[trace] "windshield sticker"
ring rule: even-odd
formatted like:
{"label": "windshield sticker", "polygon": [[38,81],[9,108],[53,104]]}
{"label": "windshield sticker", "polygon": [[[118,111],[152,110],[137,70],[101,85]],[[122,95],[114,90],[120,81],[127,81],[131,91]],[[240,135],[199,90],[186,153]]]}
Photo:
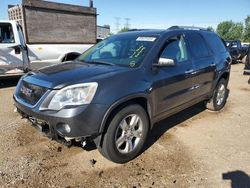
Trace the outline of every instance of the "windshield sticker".
{"label": "windshield sticker", "polygon": [[138,41],[150,42],[154,42],[156,38],[154,37],[139,37],[135,40]]}
{"label": "windshield sticker", "polygon": [[130,58],[135,58],[139,57],[139,56],[146,48],[142,45],[137,49],[136,49],[132,55],[131,54]]}

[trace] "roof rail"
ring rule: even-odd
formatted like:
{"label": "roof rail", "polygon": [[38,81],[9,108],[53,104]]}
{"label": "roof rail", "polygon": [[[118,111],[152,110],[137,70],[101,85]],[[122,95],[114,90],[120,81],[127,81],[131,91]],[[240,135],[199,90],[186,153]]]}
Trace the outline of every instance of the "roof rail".
{"label": "roof rail", "polygon": [[146,31],[151,29],[130,29],[127,31]]}
{"label": "roof rail", "polygon": [[191,26],[173,26],[167,29],[170,30],[182,29],[191,30],[199,30],[208,31],[212,31],[208,28],[197,27]]}

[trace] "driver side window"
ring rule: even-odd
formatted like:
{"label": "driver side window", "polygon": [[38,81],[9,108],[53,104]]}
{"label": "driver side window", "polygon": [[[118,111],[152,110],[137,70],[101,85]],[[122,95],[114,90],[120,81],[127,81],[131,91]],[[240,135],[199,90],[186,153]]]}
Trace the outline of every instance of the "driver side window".
{"label": "driver side window", "polygon": [[115,42],[117,43],[110,43],[106,45],[105,45],[99,49],[92,55],[92,59],[99,59],[103,58],[101,59],[117,58],[119,53],[119,43]]}
{"label": "driver side window", "polygon": [[182,62],[188,60],[188,55],[187,50],[186,43],[183,37],[179,38],[181,39],[170,39],[167,43],[166,47],[165,48],[160,56],[160,58],[163,58],[172,59],[178,63],[178,62]]}
{"label": "driver side window", "polygon": [[7,23],[3,23],[1,24],[0,25],[0,43],[15,43],[14,36],[11,24]]}

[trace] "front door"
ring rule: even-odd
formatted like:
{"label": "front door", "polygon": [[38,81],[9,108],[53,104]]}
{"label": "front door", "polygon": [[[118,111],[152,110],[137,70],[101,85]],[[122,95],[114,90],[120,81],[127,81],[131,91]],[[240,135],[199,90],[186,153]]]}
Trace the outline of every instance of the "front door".
{"label": "front door", "polygon": [[194,96],[193,85],[193,76],[194,68],[191,59],[189,51],[187,47],[185,37],[181,36],[182,37],[176,37],[168,39],[162,52],[159,58],[164,58],[173,59],[175,62],[175,66],[171,67],[162,67],[158,68],[158,72],[155,76],[154,85],[154,101],[156,101],[154,107],[155,111],[155,115],[163,115],[167,113],[173,109],[186,103],[192,100]]}
{"label": "front door", "polygon": [[24,69],[28,68],[28,58],[23,38],[21,38],[22,36],[22,32],[20,27],[16,24],[9,23],[7,22],[2,22],[4,23],[0,23],[0,75],[11,74],[15,74],[23,72]]}

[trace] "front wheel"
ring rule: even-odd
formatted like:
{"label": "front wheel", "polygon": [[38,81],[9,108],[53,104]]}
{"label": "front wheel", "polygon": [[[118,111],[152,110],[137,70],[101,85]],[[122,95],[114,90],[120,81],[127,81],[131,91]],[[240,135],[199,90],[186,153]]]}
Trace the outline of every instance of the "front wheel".
{"label": "front wheel", "polygon": [[206,105],[207,109],[214,111],[218,111],[222,109],[225,105],[228,97],[229,91],[227,88],[227,83],[225,79],[221,79],[217,85],[213,94],[212,98],[208,101]]}
{"label": "front wheel", "polygon": [[140,154],[143,148],[148,132],[149,127],[149,123],[147,114],[143,108],[140,105],[134,104],[125,107],[117,112],[111,121],[106,132],[103,136],[103,143],[98,148],[101,154],[108,159],[116,163],[125,163],[131,160]]}

